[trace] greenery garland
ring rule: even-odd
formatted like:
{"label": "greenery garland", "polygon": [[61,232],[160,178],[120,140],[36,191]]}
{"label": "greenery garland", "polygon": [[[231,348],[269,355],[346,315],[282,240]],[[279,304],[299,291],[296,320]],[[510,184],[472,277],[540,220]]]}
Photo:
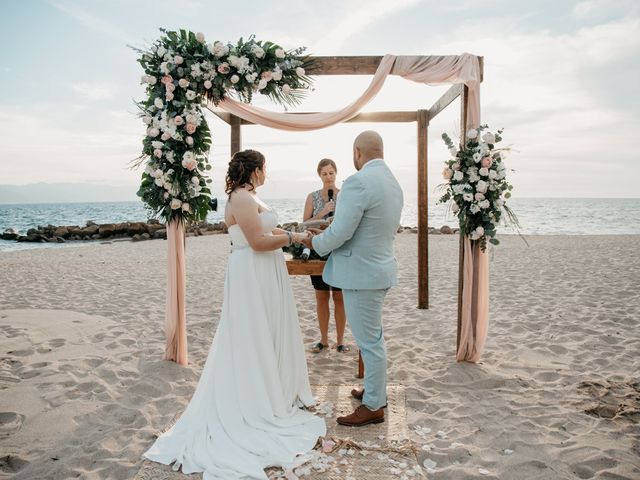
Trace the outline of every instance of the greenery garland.
{"label": "greenery garland", "polygon": [[210,180],[203,174],[211,168],[208,161],[208,154],[212,143],[211,134],[202,110],[202,105],[211,102],[217,105],[226,96],[233,95],[245,102],[250,102],[255,92],[265,95],[275,102],[284,106],[297,104],[312,83],[304,69],[310,65],[309,57],[303,56],[305,47],[287,51],[273,42],[257,41],[252,34],[246,42],[241,38],[235,45],[221,42],[207,43],[204,34],[183,30],[178,32],[161,29],[164,34],[146,50],[135,49],[140,55],[138,62],[143,68],[142,84],[146,84],[146,99],[137,103],[142,120],[146,126],[142,153],[135,163],[135,167],[145,166],[137,196],[142,198],[151,215],[165,220],[204,221],[211,208]]}

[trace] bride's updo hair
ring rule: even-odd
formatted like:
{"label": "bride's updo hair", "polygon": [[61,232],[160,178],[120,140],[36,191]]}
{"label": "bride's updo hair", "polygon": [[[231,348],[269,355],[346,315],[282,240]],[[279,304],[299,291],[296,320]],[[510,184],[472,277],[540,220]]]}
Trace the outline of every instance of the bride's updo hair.
{"label": "bride's updo hair", "polygon": [[228,166],[228,170],[226,176],[226,185],[225,192],[230,196],[233,191],[240,186],[245,185],[250,185],[252,189],[256,188],[251,184],[251,176],[256,169],[263,169],[265,161],[264,155],[256,150],[244,150],[234,154]]}

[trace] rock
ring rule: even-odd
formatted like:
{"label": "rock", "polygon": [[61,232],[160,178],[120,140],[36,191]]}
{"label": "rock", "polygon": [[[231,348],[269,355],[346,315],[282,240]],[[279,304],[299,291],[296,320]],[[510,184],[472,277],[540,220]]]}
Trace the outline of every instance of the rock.
{"label": "rock", "polygon": [[40,229],[39,229],[32,228],[28,229],[26,234],[27,236],[39,233]]}
{"label": "rock", "polygon": [[155,232],[159,231],[160,230],[166,230],[164,225],[162,225],[158,223],[153,223],[155,224],[150,224],[147,226],[147,230],[149,234],[153,236]]}
{"label": "rock", "polygon": [[219,231],[222,233],[228,233],[228,229],[226,223],[223,221],[215,223],[214,225],[214,229],[215,231]]}
{"label": "rock", "polygon": [[9,228],[5,230],[5,231],[0,237],[4,240],[16,240],[19,236],[19,234],[13,229]]}
{"label": "rock", "polygon": [[140,235],[139,234],[135,234],[134,236],[133,234],[132,241],[140,241],[141,239]]}
{"label": "rock", "polygon": [[70,236],[77,236],[82,234],[83,233],[83,229],[81,227],[75,226],[69,226],[71,227],[67,227],[67,229],[69,233]]}
{"label": "rock", "polygon": [[148,234],[150,233],[144,233],[140,235],[140,238],[143,240],[148,240],[152,237]]}
{"label": "rock", "polygon": [[88,241],[91,240],[91,237],[87,235],[86,234],[83,238],[84,241]]}
{"label": "rock", "polygon": [[99,225],[93,224],[82,229],[82,233],[86,235],[91,236],[98,233],[99,229]]}
{"label": "rock", "polygon": [[140,235],[144,233],[147,233],[147,227],[146,223],[142,222],[134,222],[132,223],[128,223],[126,227],[126,230],[127,234],[131,236],[136,235]]}
{"label": "rock", "polygon": [[166,239],[166,229],[162,228],[163,229],[156,230],[153,234],[153,238],[156,239]]}
{"label": "rock", "polygon": [[100,238],[102,237],[98,234],[93,234],[92,236],[91,234],[91,239],[96,240],[102,239]]}
{"label": "rock", "polygon": [[104,224],[99,226],[98,232],[102,238],[106,238],[115,234],[117,230],[117,226],[114,224]]}
{"label": "rock", "polygon": [[444,225],[440,228],[440,233],[445,234],[452,234],[453,232],[453,231],[450,226]]}
{"label": "rock", "polygon": [[86,227],[88,227],[97,226],[97,225],[94,221],[90,220],[86,222]]}
{"label": "rock", "polygon": [[436,229],[434,229],[429,231],[429,234],[436,235],[440,235],[442,234],[440,230]]}
{"label": "rock", "polygon": [[54,238],[56,239],[55,240],[59,243],[66,243],[65,239],[62,237],[58,236]]}
{"label": "rock", "polygon": [[411,233],[417,234],[418,233],[418,229],[416,228],[411,228],[410,230],[410,234]]}
{"label": "rock", "polygon": [[160,225],[160,223],[158,219],[150,219],[146,222],[150,225]]}
{"label": "rock", "polygon": [[56,237],[67,237],[69,234],[69,230],[64,226],[60,226],[53,231],[53,235]]}

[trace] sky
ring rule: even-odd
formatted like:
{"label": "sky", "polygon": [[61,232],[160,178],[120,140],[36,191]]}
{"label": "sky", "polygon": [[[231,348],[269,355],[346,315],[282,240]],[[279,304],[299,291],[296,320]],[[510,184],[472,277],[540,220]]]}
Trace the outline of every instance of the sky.
{"label": "sky", "polygon": [[[303,0],[226,2],[197,0],[0,0],[0,39],[5,46],[0,63],[0,185],[65,182],[130,186],[133,198],[142,172],[130,169],[130,161],[139,156],[145,127],[136,116],[134,101],[143,98],[137,54],[127,46],[146,47],[160,35],[159,27],[205,32],[208,41],[232,41],[255,33],[257,39],[273,41],[288,49],[305,45],[313,55],[436,55],[470,53],[484,56],[485,72],[481,89],[482,121],[494,129],[503,128],[504,145],[513,148],[506,161],[516,197],[639,197],[640,158],[638,147],[640,129],[640,3],[635,0],[447,0],[330,0],[321,2]],[[416,124],[356,124],[337,126],[313,132],[284,132],[256,126],[243,127],[243,147],[262,150],[268,161],[268,180],[259,193],[265,198],[300,198],[322,186],[315,172],[318,160],[327,157],[337,161],[339,183],[353,172],[352,141],[361,130],[377,129],[385,140],[385,157],[409,198],[416,197]],[[429,108],[449,87],[418,84],[393,76],[364,111],[414,110]],[[302,105],[289,111],[336,111],[362,94],[371,76],[318,77]],[[447,151],[440,137],[445,131],[455,138],[459,133],[459,101],[429,123],[429,193],[435,197]],[[228,125],[209,114],[213,143],[210,156],[214,195],[221,196],[230,147]],[[283,108],[257,97],[253,103],[280,112]]]}

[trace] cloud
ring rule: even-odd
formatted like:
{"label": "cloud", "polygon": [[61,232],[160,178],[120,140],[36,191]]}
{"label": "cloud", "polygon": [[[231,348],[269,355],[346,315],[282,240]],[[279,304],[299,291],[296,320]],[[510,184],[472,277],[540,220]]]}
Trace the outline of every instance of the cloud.
{"label": "cloud", "polygon": [[91,101],[97,101],[111,99],[115,98],[118,91],[118,88],[111,84],[103,83],[94,83],[82,82],[80,83],[76,83],[71,85],[72,90],[77,93],[85,99]]}
{"label": "cloud", "polygon": [[79,8],[75,5],[68,1],[60,0],[46,0],[49,4],[90,29],[97,32],[106,34],[127,44],[134,44],[139,40],[120,27],[106,20]]}

